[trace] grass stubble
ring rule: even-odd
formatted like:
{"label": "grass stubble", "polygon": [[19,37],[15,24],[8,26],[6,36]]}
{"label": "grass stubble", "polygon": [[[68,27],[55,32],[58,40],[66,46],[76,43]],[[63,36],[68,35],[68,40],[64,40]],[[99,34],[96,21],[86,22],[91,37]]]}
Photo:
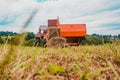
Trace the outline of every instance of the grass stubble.
{"label": "grass stubble", "polygon": [[[4,48],[2,44],[0,47],[1,47],[0,53],[1,52],[4,54],[0,54],[0,57],[4,60],[1,67],[0,68],[2,67],[1,74],[2,79],[1,80],[9,79],[10,80],[120,80],[119,75],[120,77],[120,44],[116,45],[110,44],[106,44],[102,45],[94,46],[96,45],[89,46],[91,45],[71,47],[63,48],[48,48],[34,47],[16,46],[6,45],[7,49]],[[4,50],[8,50],[7,51],[4,52]],[[11,48],[12,48],[10,51],[9,50]]]}

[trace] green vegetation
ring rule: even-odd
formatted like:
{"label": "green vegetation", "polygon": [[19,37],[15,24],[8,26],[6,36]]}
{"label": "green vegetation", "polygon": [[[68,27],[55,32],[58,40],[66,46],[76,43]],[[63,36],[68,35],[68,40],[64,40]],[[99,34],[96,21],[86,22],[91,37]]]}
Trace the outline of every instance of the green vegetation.
{"label": "green vegetation", "polygon": [[0,36],[14,36],[18,34],[15,32],[4,31],[0,31]]}
{"label": "green vegetation", "polygon": [[0,37],[0,44],[4,44],[4,40]]}
{"label": "green vegetation", "polygon": [[[0,65],[0,79],[5,80],[49,80],[104,80],[119,80],[120,78],[120,43],[114,43],[114,44],[94,45],[88,45],[72,47],[60,48],[47,48],[35,47],[15,46],[5,45],[1,45],[0,48],[0,64],[4,64],[2,65]],[[1,69],[2,67],[2,71]]]}
{"label": "green vegetation", "polygon": [[[9,44],[14,43],[14,45],[16,45],[20,43],[21,42],[22,42],[22,45],[29,46],[33,46],[35,42],[35,38],[34,40],[35,36],[33,32],[24,32],[26,33],[19,34],[12,36],[9,35],[5,36],[0,36],[0,44],[7,44],[5,43]],[[20,38],[22,37],[20,36],[25,36],[22,38],[26,38],[24,40]],[[7,33],[7,32],[3,32],[6,33]],[[21,40],[22,40],[24,41],[20,41]],[[12,31],[11,33],[13,33]],[[8,32],[8,33],[9,33],[10,32]]]}
{"label": "green vegetation", "polygon": [[94,45],[92,44],[97,45],[109,43],[112,43],[113,40],[109,38],[100,36],[95,36],[91,35],[93,36],[88,35],[86,36],[86,40],[85,44],[90,45]]}
{"label": "green vegetation", "polygon": [[[33,46],[34,45],[36,41],[35,38],[35,34],[32,32],[25,32],[21,34],[16,33],[12,32],[8,32],[7,30],[7,32],[1,31],[0,34],[0,44],[5,44],[7,42],[9,44],[11,44],[17,36],[19,38],[15,40],[17,41],[13,42],[16,44],[18,43],[19,44],[20,37],[23,35],[25,35],[25,37],[23,38],[26,38],[22,41],[22,45],[29,46]],[[111,43],[115,41],[115,42],[120,40],[120,34],[119,34],[115,36],[107,35],[103,35],[93,34],[91,35],[87,35],[85,38],[85,40],[83,44],[88,45],[99,45],[104,44]]]}

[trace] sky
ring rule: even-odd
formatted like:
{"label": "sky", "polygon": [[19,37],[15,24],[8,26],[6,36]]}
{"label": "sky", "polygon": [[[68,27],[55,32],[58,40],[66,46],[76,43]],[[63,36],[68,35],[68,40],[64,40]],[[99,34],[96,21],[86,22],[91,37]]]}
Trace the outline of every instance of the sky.
{"label": "sky", "polygon": [[0,0],[0,31],[8,31],[19,32],[21,28],[34,10],[38,9],[38,11],[28,26],[26,30],[32,32],[37,33],[40,25],[47,25],[47,20],[49,19],[53,19],[57,18],[58,15],[60,19],[60,23],[64,24],[86,24],[87,30],[87,34],[93,34],[93,33],[109,35],[115,35],[120,34],[120,0]]}

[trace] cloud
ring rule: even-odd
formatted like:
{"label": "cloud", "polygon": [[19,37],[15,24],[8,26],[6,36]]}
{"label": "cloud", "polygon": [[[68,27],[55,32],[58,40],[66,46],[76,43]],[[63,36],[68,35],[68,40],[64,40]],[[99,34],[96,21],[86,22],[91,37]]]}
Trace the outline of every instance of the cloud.
{"label": "cloud", "polygon": [[[118,0],[115,1],[111,0],[68,0],[28,0],[1,0],[0,3],[0,5],[3,7],[0,7],[0,30],[4,30],[3,29],[7,30],[11,30],[14,31],[9,28],[18,28],[14,30],[17,31],[17,29],[21,27],[28,18],[30,15],[30,14],[34,9],[39,8],[39,12],[37,13],[32,21],[29,26],[27,30],[30,31],[37,32],[39,26],[42,25],[47,25],[47,20],[51,18],[56,18],[58,15],[60,18],[60,22],[63,23],[83,23],[87,25],[87,33],[90,34],[94,33],[103,34],[119,34],[120,26],[120,1]],[[12,26],[8,28],[8,26]],[[6,28],[3,28],[4,27]]]}

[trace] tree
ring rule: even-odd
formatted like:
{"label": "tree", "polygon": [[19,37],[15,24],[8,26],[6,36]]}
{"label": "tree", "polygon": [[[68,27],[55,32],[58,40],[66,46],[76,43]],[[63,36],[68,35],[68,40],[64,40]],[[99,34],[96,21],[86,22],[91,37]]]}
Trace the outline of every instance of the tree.
{"label": "tree", "polygon": [[111,35],[98,35],[94,34],[92,35],[87,35],[86,38],[86,44],[90,45],[95,44],[93,45],[97,45],[105,43],[112,43],[110,39]]}
{"label": "tree", "polygon": [[92,36],[88,35],[87,37],[86,35],[86,44],[91,45],[93,44],[96,45],[102,44],[102,38],[101,38],[97,36]]}
{"label": "tree", "polygon": [[36,38],[35,37],[34,33],[32,32],[28,32],[26,38],[25,36],[25,40],[28,40]]}
{"label": "tree", "polygon": [[14,36],[18,33],[15,32],[3,31],[1,31],[0,34],[0,36]]}

